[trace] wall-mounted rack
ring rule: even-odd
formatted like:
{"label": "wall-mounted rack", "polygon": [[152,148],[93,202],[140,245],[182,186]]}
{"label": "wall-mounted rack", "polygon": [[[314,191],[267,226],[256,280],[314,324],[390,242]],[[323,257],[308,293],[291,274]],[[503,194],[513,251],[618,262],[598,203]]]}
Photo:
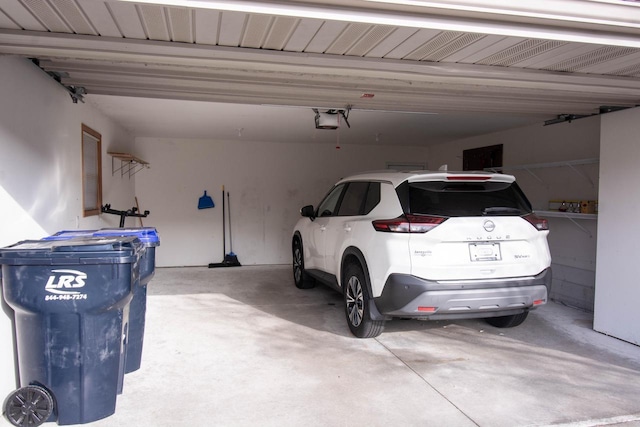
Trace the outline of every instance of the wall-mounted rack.
{"label": "wall-mounted rack", "polygon": [[[112,156],[112,176],[119,172],[121,173],[121,177],[128,175],[130,179],[134,175],[141,170],[146,168],[150,168],[150,164],[147,162],[139,158],[128,153],[110,152],[106,153]],[[120,161],[120,166],[116,168],[116,160]]]}
{"label": "wall-mounted rack", "polygon": [[540,216],[544,218],[545,217],[564,218],[570,221],[578,228],[582,231],[589,235],[589,237],[593,237],[592,233],[587,229],[578,223],[575,219],[586,220],[597,220],[599,215],[595,214],[575,213],[571,212],[551,211],[536,210],[535,213]]}
{"label": "wall-mounted rack", "polygon": [[558,167],[568,167],[583,178],[590,183],[592,187],[596,187],[592,179],[582,171],[574,166],[593,164],[599,163],[599,158],[592,158],[590,159],[586,159],[567,161],[554,162],[546,163],[530,164],[510,166],[486,168],[483,170],[493,172],[512,170],[524,170],[545,186],[548,185],[531,170],[535,169]]}

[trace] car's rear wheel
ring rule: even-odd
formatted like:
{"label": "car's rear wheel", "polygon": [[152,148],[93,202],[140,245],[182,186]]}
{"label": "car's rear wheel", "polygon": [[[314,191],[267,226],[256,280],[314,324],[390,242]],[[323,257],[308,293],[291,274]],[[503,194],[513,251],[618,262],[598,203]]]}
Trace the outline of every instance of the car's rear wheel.
{"label": "car's rear wheel", "polygon": [[385,320],[373,320],[371,317],[370,298],[366,284],[364,272],[360,266],[356,264],[349,264],[346,268],[343,292],[347,322],[351,331],[356,337],[363,338],[371,338],[380,335],[384,329]]}
{"label": "car's rear wheel", "polygon": [[502,328],[508,328],[515,327],[523,323],[527,317],[529,312],[528,311],[520,314],[489,318],[485,318],[486,322],[495,327]]}
{"label": "car's rear wheel", "polygon": [[293,264],[293,271],[294,281],[297,288],[302,289],[306,289],[313,288],[314,284],[313,280],[309,277],[305,270],[304,266],[304,262],[302,242],[296,237],[293,242],[292,248]]}

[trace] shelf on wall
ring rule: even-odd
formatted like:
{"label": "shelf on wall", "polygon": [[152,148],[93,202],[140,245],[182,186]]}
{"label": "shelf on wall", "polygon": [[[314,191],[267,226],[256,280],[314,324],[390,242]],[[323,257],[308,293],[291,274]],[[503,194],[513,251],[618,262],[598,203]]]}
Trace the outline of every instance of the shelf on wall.
{"label": "shelf on wall", "polygon": [[560,167],[591,164],[599,163],[599,158],[593,158],[591,159],[585,159],[568,161],[550,162],[546,163],[528,164],[511,166],[495,167],[489,168],[485,168],[486,171],[520,170],[533,169],[556,167]]}
{"label": "shelf on wall", "polygon": [[589,237],[593,237],[592,233],[587,229],[578,223],[575,219],[584,220],[597,220],[598,216],[597,214],[575,213],[571,212],[553,211],[536,210],[535,213],[542,217],[565,218],[569,220],[577,227],[581,230],[589,235]]}
{"label": "shelf on wall", "polygon": [[[141,170],[147,168],[151,168],[149,163],[131,154],[127,153],[111,152],[106,153],[112,156],[112,176],[119,172],[121,173],[121,177],[128,175],[130,179],[134,175]],[[120,160],[120,167],[116,167],[116,160]]]}
{"label": "shelf on wall", "polygon": [[594,164],[600,163],[598,158],[591,158],[589,159],[584,159],[568,161],[551,162],[547,163],[527,164],[521,165],[485,168],[485,171],[495,172],[513,170],[524,170],[544,185],[548,185],[539,177],[532,170],[536,169],[560,167],[568,167],[590,183],[593,188],[595,185],[589,176],[588,176],[583,172],[575,167],[576,166]]}
{"label": "shelf on wall", "polygon": [[597,214],[576,213],[572,212],[553,211],[539,210],[535,210],[536,214],[538,214],[542,216],[564,218],[580,219],[587,220],[597,220],[598,216]]}

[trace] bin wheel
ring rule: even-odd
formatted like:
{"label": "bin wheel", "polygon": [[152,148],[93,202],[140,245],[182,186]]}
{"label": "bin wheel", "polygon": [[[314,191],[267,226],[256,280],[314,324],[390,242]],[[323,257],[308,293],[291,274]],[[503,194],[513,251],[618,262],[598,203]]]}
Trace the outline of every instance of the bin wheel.
{"label": "bin wheel", "polygon": [[6,417],[12,425],[20,427],[27,426],[37,427],[46,422],[53,412],[53,399],[50,393],[42,387],[34,385],[30,385],[16,390],[7,397],[4,408]]}

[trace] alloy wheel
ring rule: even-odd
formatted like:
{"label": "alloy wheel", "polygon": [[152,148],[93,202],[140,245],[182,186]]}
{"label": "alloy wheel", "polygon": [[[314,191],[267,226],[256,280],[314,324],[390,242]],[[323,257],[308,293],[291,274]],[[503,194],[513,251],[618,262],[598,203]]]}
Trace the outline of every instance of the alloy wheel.
{"label": "alloy wheel", "polygon": [[293,262],[294,278],[296,283],[300,283],[302,279],[303,269],[302,251],[300,249],[299,245],[294,246]]}
{"label": "alloy wheel", "polygon": [[346,300],[347,310],[350,322],[354,327],[358,327],[361,323],[363,319],[364,307],[364,300],[362,286],[361,282],[356,276],[352,276],[347,283],[346,292]]}

